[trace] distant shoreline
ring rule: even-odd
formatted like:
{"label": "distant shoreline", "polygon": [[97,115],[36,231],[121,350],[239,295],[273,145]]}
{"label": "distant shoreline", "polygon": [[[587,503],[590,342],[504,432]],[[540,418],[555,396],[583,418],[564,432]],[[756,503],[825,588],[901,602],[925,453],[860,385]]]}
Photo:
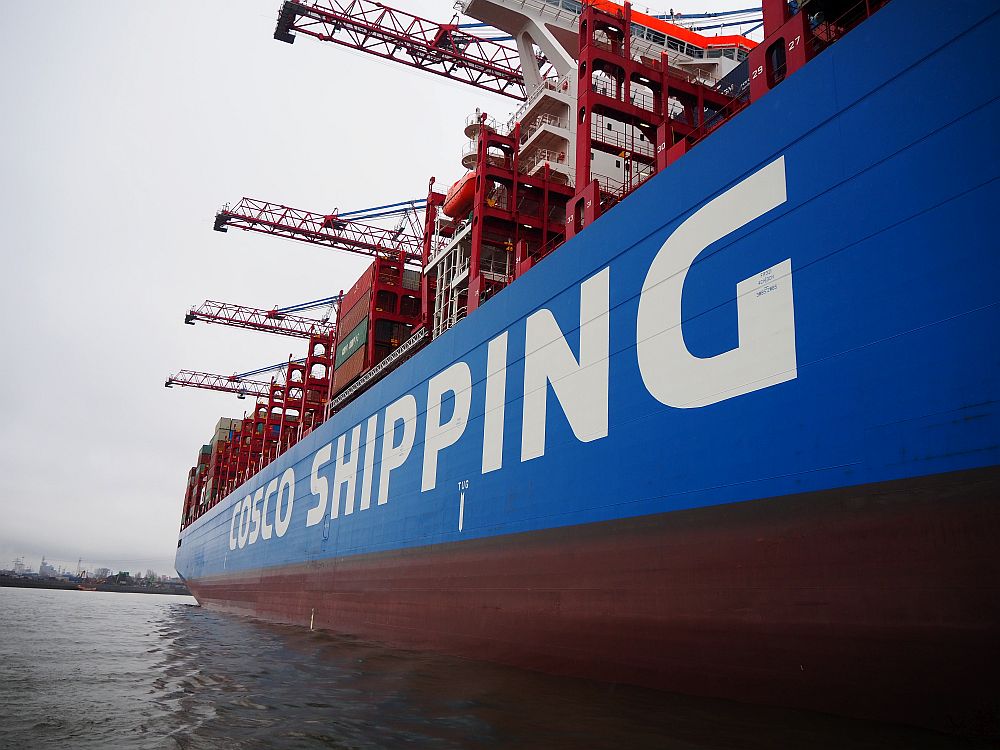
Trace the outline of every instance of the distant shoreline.
{"label": "distant shoreline", "polygon": [[190,592],[184,584],[160,584],[153,586],[122,585],[113,583],[83,584],[53,579],[34,579],[12,576],[0,575],[0,587],[31,588],[65,590],[91,591],[129,593],[176,595],[191,596]]}

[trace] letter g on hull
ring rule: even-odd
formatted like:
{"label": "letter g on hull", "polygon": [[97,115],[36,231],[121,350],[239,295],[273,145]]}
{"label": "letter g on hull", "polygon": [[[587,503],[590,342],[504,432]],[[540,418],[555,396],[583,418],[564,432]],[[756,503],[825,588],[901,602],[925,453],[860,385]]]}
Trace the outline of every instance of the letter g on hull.
{"label": "letter g on hull", "polygon": [[667,238],[651,265],[642,288],[637,317],[637,357],[642,378],[651,395],[665,405],[680,408],[694,408],[709,405],[797,378],[791,263],[789,258],[736,285],[739,345],[733,349],[705,359],[691,354],[684,341],[682,329],[682,296],[685,279],[693,262],[706,247],[787,201],[784,157],[779,158],[696,211]]}

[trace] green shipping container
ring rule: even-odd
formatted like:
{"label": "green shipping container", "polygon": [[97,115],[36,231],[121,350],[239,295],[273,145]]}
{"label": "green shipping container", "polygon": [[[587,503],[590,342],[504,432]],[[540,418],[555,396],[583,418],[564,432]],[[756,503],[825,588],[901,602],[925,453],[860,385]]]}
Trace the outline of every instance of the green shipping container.
{"label": "green shipping container", "polygon": [[343,339],[338,343],[335,361],[335,368],[338,368],[357,351],[363,348],[367,344],[368,318],[366,317]]}

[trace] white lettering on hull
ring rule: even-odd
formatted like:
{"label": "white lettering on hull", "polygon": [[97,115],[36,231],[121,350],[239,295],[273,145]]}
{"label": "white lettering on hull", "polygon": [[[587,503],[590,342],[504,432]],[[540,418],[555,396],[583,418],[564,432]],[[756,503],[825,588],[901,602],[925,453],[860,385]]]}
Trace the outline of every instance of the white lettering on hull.
{"label": "white lettering on hull", "polygon": [[370,507],[376,438],[378,423],[378,413],[368,418],[366,429],[366,439],[364,447],[364,466],[362,476],[360,506],[360,510],[366,510]]}
{"label": "white lettering on hull", "polygon": [[[440,451],[456,443],[464,433],[471,405],[472,378],[469,366],[463,361],[459,361],[432,378],[428,383],[427,409],[425,430],[424,451],[421,491],[428,491],[436,487],[438,455]],[[451,417],[445,422],[441,423],[441,412],[442,400],[446,393],[451,393],[454,401]]]}
{"label": "white lettering on hull", "polygon": [[329,500],[329,481],[327,477],[319,475],[319,469],[331,460],[332,452],[332,443],[327,443],[314,454],[310,479],[310,492],[319,498],[316,505],[308,511],[306,519],[306,526],[310,527],[319,523],[325,518]]}
{"label": "white lettering on hull", "polygon": [[[738,346],[713,357],[695,357],[687,347],[683,336],[682,299],[685,281],[693,263],[707,247],[786,202],[785,164],[782,156],[705,205],[681,223],[664,242],[648,269],[639,299],[636,326],[636,353],[641,380],[652,397],[671,408],[688,409],[705,407],[797,378],[791,259],[786,259],[736,284]],[[589,443],[609,435],[610,266],[580,283],[579,335],[565,334],[550,309],[539,309],[524,320],[524,362],[521,461],[527,461],[545,456],[547,407],[550,387],[577,441]],[[377,506],[388,504],[392,474],[405,465],[414,449],[419,407],[415,395],[406,394],[364,421],[364,441],[361,422],[329,444],[322,445],[312,456],[309,488],[317,503],[306,512],[306,528],[338,517],[343,493],[343,517],[371,509],[374,478],[378,467]],[[474,374],[467,362],[459,360],[427,381],[420,491],[436,490],[440,455],[465,437],[472,408]],[[291,467],[233,505],[228,538],[230,550],[242,549],[262,540],[285,536],[291,522],[295,493],[295,473]],[[503,467],[509,331],[504,331],[487,343],[481,474],[493,472]],[[460,488],[458,530],[463,531],[468,480],[462,480]],[[445,401],[452,401],[450,416],[442,421]],[[566,339],[579,340],[578,357]],[[383,430],[381,442],[377,441],[380,416]],[[268,522],[273,498],[273,524]]]}
{"label": "white lettering on hull", "polygon": [[482,474],[500,469],[502,465],[504,440],[503,435],[505,415],[507,355],[508,334],[506,331],[489,342],[487,356],[486,389],[484,413],[484,435],[482,457]]}
{"label": "white lettering on hull", "polygon": [[337,517],[337,509],[340,503],[341,487],[345,487],[344,515],[349,515],[354,512],[355,502],[355,491],[361,431],[360,423],[352,429],[349,453],[349,457],[345,459],[345,450],[346,434],[339,437],[337,443],[337,451],[336,466],[333,489],[333,504],[330,515],[331,519]]}
{"label": "white lettering on hull", "polygon": [[[682,314],[683,285],[692,264],[703,249],[787,201],[783,156],[714,199],[690,216],[669,236],[650,266],[640,297],[636,331],[636,349],[642,379],[649,392],[663,404],[677,408],[700,408],[796,378],[797,374],[791,268],[789,259],[737,285],[739,346],[731,350],[705,359],[691,354],[684,341]],[[767,294],[756,294],[762,278],[767,280]]]}
{"label": "white lettering on hull", "polygon": [[[415,397],[408,394],[387,407],[385,411],[384,433],[382,442],[381,465],[377,503],[381,506],[389,501],[390,473],[404,464],[412,449],[416,431],[417,406]],[[397,425],[402,423],[402,433],[398,445],[396,441]]]}
{"label": "white lettering on hull", "polygon": [[577,439],[583,442],[593,441],[608,435],[609,359],[609,321],[610,269],[606,268],[580,284],[579,361],[575,357],[550,310],[542,309],[529,316],[526,322],[525,360],[521,460],[526,461],[544,455],[548,385],[552,388]]}

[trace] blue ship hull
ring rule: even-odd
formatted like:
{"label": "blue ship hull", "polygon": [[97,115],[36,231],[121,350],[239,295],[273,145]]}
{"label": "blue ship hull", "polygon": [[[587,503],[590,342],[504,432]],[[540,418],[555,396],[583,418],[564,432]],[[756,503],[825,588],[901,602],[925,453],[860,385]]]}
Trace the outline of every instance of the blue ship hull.
{"label": "blue ship hull", "polygon": [[1000,498],[1000,254],[991,218],[1000,200],[1000,89],[986,72],[1000,25],[995,9],[969,2],[941,13],[931,2],[894,2],[761,99],[481,308],[359,397],[180,534],[177,569],[203,604],[266,618],[528,666],[702,693],[949,726],[977,715],[988,733],[997,729],[997,691],[987,688],[997,665]]}

